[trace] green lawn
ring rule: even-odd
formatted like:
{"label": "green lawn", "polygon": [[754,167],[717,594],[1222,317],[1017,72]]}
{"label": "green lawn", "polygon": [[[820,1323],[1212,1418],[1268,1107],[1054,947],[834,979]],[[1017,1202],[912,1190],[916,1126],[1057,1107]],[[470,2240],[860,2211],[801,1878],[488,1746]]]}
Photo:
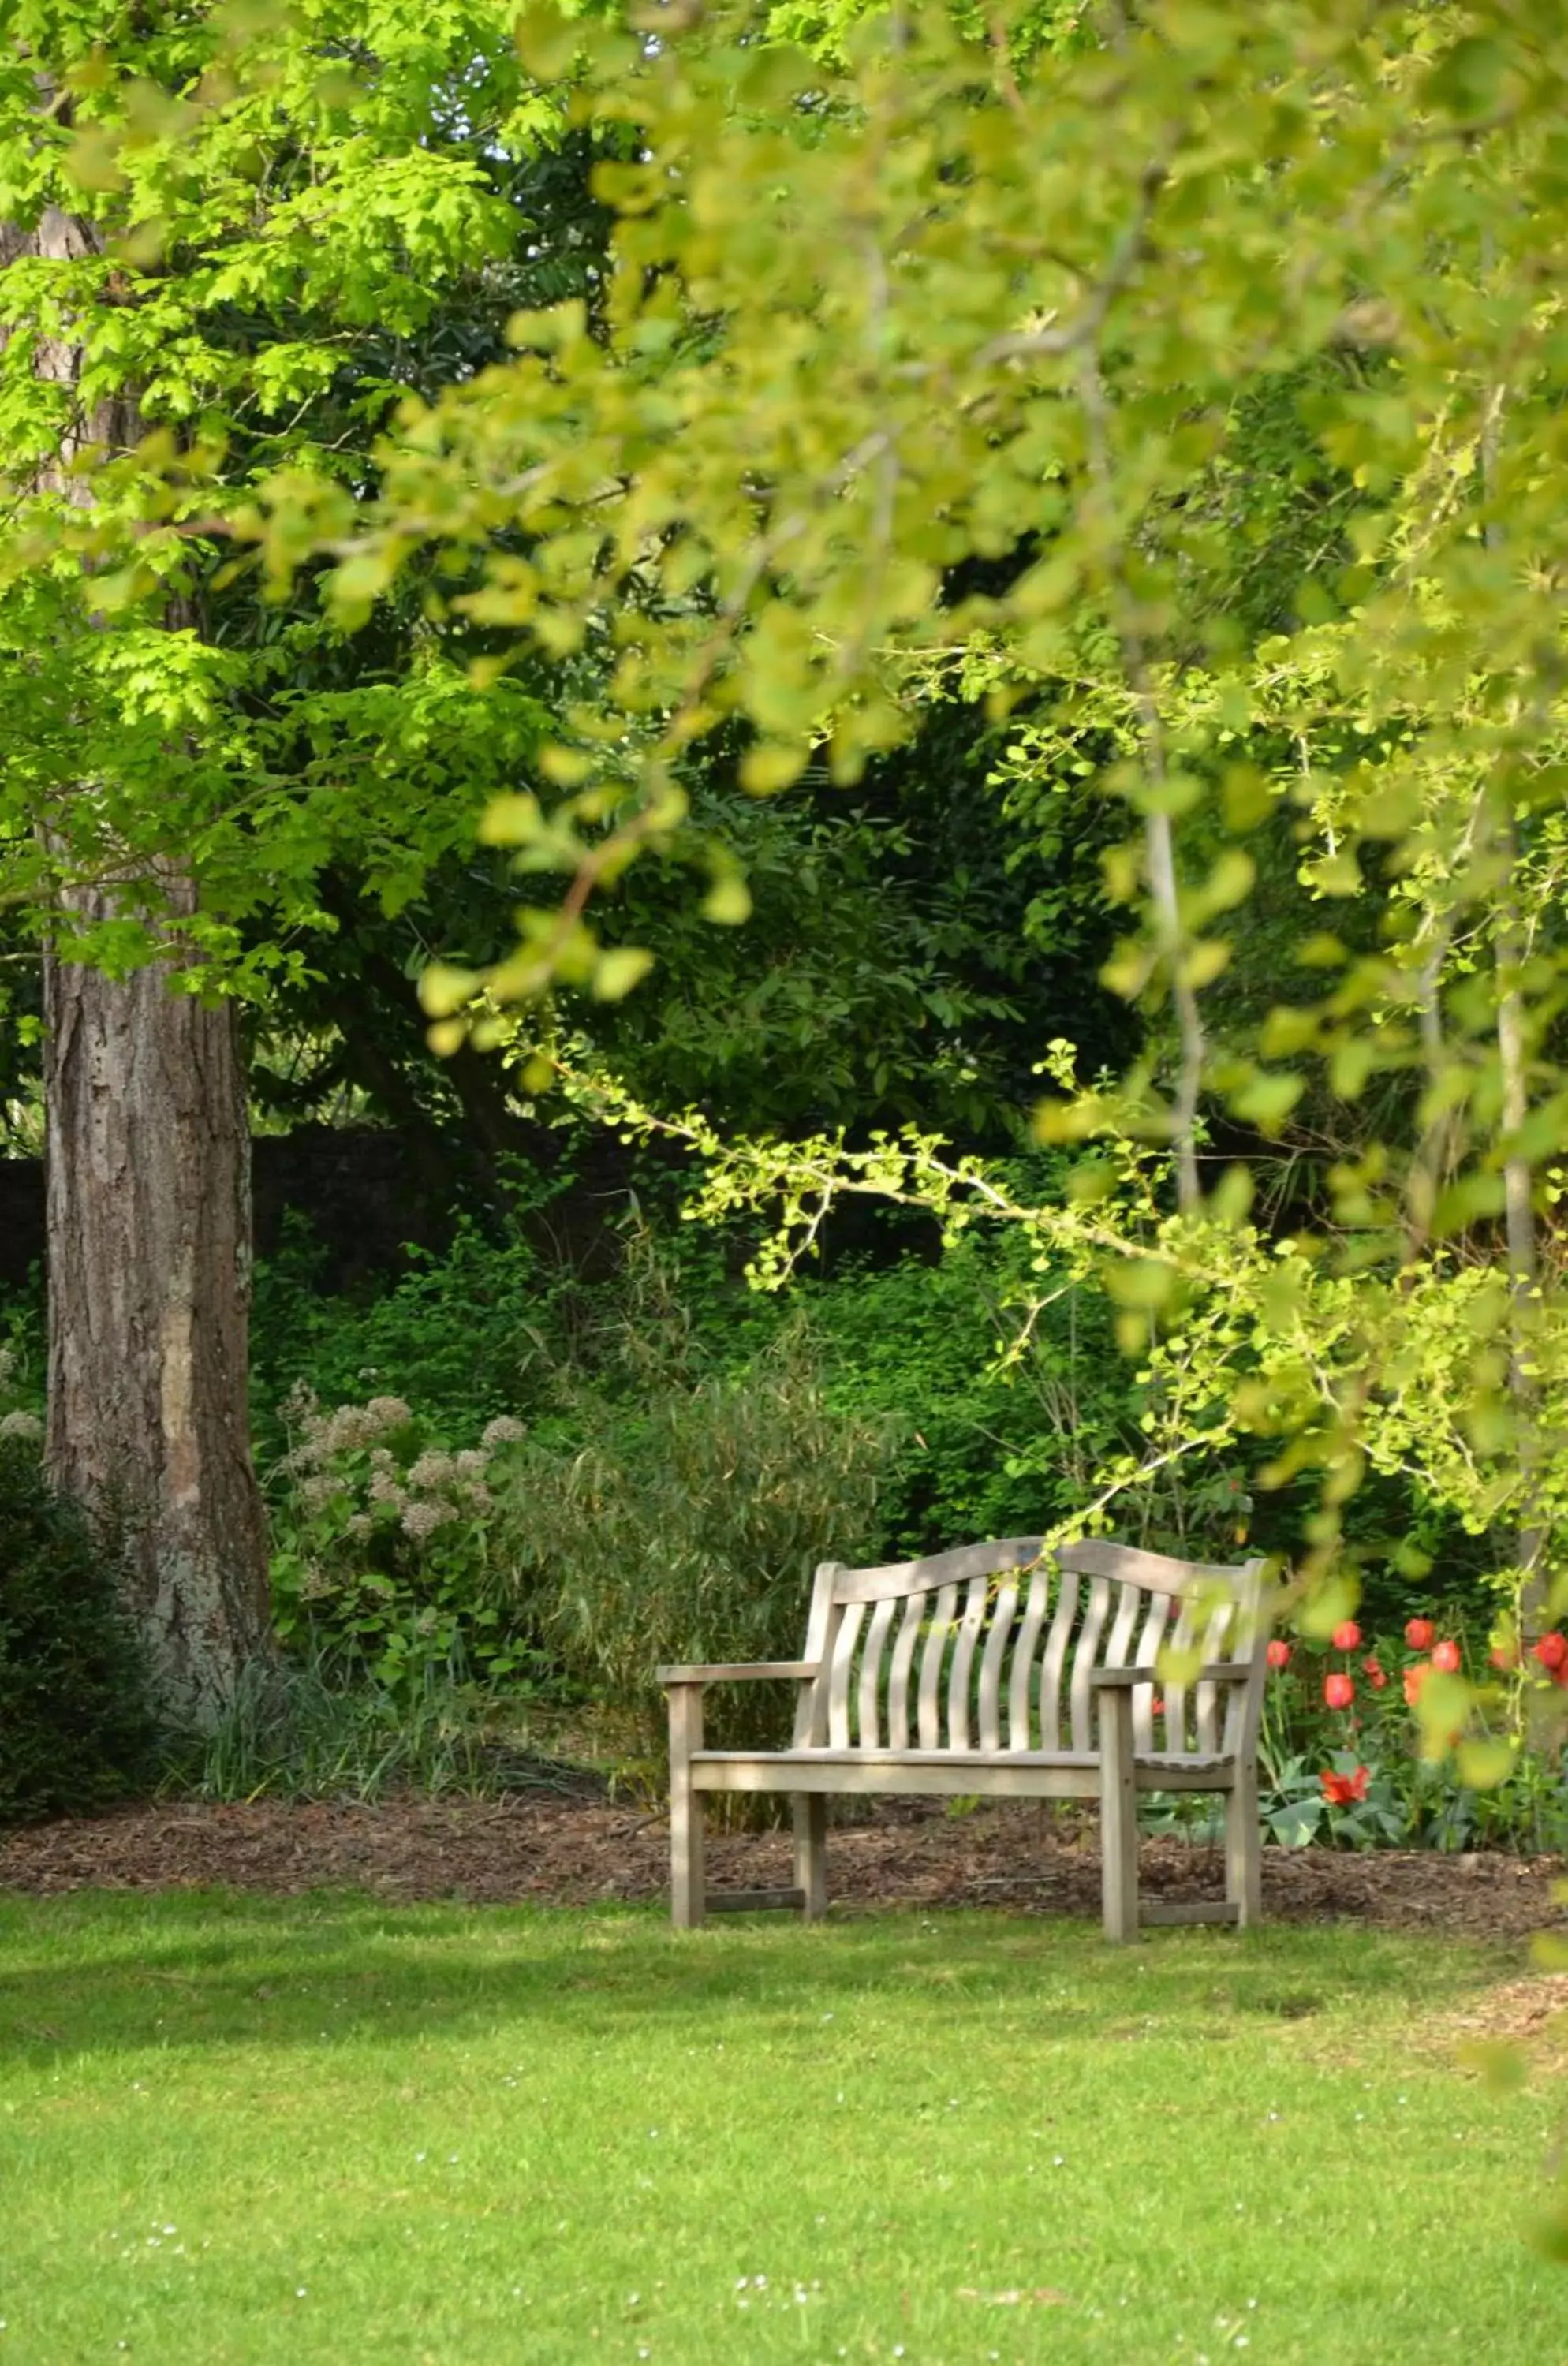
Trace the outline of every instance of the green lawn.
{"label": "green lawn", "polygon": [[1114,1953],[1086,1927],[962,1914],[875,1918],[806,1931],[789,1921],[729,1921],[680,1939],[653,1913],[387,1908],[355,1898],[275,1902],[211,1895],[0,1900],[0,2366],[132,2357],[184,2361],[660,2361],[672,2366],[749,2366],[749,2361],[1214,2361],[1247,2350],[1258,2366],[1456,2360],[1555,2365],[1568,2356],[1568,2278],[1524,2243],[1551,2135],[1550,2094],[1492,2095],[1455,2073],[1430,2030],[1515,1963],[1435,1941],[1350,1930],[1162,1932]]}

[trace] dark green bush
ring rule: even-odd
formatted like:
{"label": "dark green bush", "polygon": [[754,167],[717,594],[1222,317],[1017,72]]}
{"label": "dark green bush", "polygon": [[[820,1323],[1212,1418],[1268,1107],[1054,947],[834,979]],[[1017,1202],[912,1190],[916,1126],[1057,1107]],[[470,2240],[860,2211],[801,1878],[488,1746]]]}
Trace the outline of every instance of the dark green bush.
{"label": "dark green bush", "polygon": [[92,1811],[137,1789],[152,1773],[155,1735],[145,1664],[118,1600],[113,1560],[78,1508],[50,1491],[39,1467],[36,1446],[21,1437],[0,1437],[0,1823],[21,1821],[54,1813]]}

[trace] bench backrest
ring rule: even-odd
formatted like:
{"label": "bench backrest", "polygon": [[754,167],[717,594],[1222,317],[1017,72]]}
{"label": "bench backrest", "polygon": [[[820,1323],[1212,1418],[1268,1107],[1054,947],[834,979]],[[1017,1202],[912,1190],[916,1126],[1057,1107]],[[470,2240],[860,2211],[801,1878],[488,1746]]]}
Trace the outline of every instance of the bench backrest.
{"label": "bench backrest", "polygon": [[1247,1685],[1143,1684],[1133,1688],[1135,1750],[1180,1756],[1246,1755],[1255,1747],[1268,1643],[1260,1560],[1235,1567],[1186,1562],[1096,1538],[1043,1549],[1038,1537],[972,1545],[924,1560],[861,1570],[827,1562],[818,1570],[805,1653],[822,1672],[801,1699],[795,1737],[797,1747],[1092,1752],[1099,1749],[1095,1669],[1154,1664],[1162,1647],[1253,1663]]}

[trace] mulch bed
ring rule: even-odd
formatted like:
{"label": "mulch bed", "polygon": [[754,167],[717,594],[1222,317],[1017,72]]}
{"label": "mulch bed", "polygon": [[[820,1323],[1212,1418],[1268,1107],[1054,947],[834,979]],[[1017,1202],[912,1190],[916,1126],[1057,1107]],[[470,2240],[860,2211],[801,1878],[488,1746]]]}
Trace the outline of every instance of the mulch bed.
{"label": "mulch bed", "polygon": [[[345,1887],[396,1901],[581,1904],[663,1898],[668,1870],[666,1822],[626,1805],[539,1790],[489,1801],[209,1805],[164,1801],[90,1820],[62,1820],[0,1836],[0,1887],[39,1896],[88,1887],[141,1889],[216,1886],[283,1896]],[[1096,1824],[1030,1803],[985,1807],[957,1817],[926,1802],[874,1802],[829,1836],[829,1892],[840,1908],[987,1906],[1042,1915],[1098,1916],[1100,1872]],[[1551,1891],[1567,1869],[1560,1860],[1384,1852],[1365,1854],[1265,1851],[1265,1913],[1281,1921],[1339,1919],[1489,1940],[1515,1940],[1568,1920]],[[707,1876],[713,1888],[778,1886],[790,1880],[788,1837],[776,1833],[710,1835]],[[1164,1837],[1143,1843],[1142,1885],[1149,1897],[1200,1898],[1224,1894],[1216,1854]]]}

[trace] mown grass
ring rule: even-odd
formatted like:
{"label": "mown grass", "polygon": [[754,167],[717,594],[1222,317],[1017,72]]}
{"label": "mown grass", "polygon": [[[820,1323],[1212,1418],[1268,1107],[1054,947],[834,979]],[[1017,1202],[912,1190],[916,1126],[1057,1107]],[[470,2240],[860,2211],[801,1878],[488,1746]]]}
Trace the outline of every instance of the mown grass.
{"label": "mown grass", "polygon": [[879,1917],[818,1929],[739,1920],[680,1939],[654,1913],[386,1908],[362,1899],[97,1895],[0,1903],[0,2361],[664,2361],[667,2366],[904,2358],[912,2366],[1219,2360],[1337,2366],[1483,2358],[1496,2366],[1568,2356],[1568,2281],[1528,2247],[1522,2228],[1543,2201],[1551,2096],[1492,2093],[1459,2074],[1433,2029],[1510,1964],[1457,1944],[1342,1929],[1168,1932],[1112,1953],[1086,1927],[965,1914]]}

